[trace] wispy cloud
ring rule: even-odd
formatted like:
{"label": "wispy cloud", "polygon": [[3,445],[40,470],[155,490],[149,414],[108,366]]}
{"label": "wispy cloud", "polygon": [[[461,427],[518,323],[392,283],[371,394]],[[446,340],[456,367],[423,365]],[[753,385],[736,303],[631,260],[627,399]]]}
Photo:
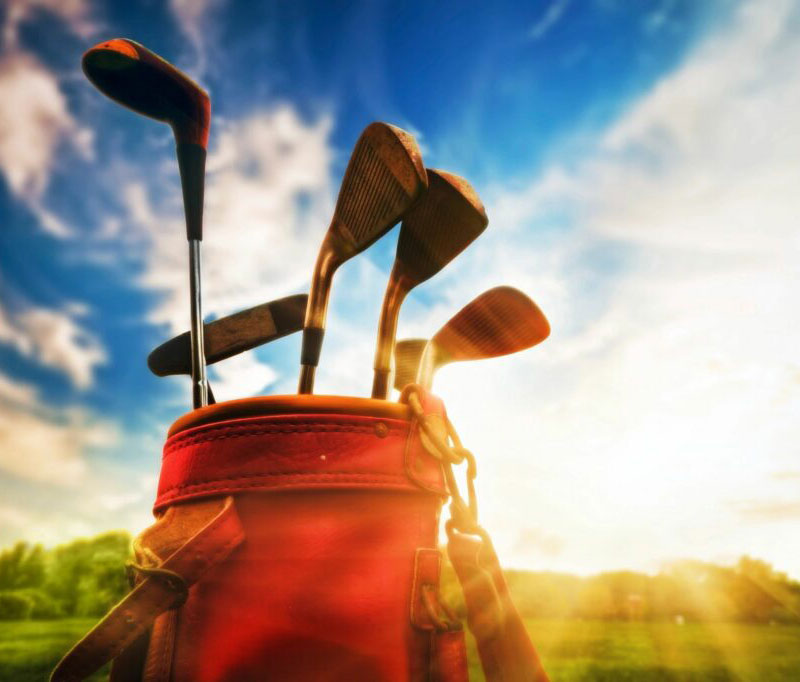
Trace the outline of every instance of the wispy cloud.
{"label": "wispy cloud", "polygon": [[217,401],[227,400],[255,395],[260,392],[276,380],[278,376],[274,369],[268,365],[257,360],[252,353],[248,353],[230,358],[223,362],[213,366],[210,371],[210,378]]}
{"label": "wispy cloud", "polygon": [[32,306],[12,312],[0,305],[0,344],[7,344],[23,355],[67,375],[77,389],[87,389],[92,385],[95,368],[107,361],[106,351],[98,339],[77,321],[87,313],[83,307],[68,306],[63,310]]}
{"label": "wispy cloud", "polygon": [[796,520],[800,518],[800,502],[795,500],[787,501],[778,501],[771,500],[767,501],[755,501],[738,503],[734,506],[740,516],[745,519],[751,521],[770,521],[777,522],[789,520]]}
{"label": "wispy cloud", "polygon": [[[800,570],[779,536],[741,527],[726,501],[751,497],[755,485],[768,498],[772,471],[791,468],[800,421],[800,397],[796,389],[800,320],[791,292],[800,290],[797,231],[800,142],[800,82],[790,65],[800,62],[794,3],[744,3],[733,20],[698,45],[677,70],[663,78],[596,140],[595,148],[576,164],[552,164],[522,191],[491,191],[486,203],[492,223],[473,253],[464,253],[462,279],[486,280],[478,250],[495,249],[492,260],[523,282],[525,273],[551,274],[549,291],[530,281],[524,288],[542,307],[554,328],[550,339],[523,357],[444,371],[436,382],[465,441],[478,454],[485,489],[502,492],[502,502],[482,504],[487,527],[500,529],[498,547],[514,562],[516,540],[502,529],[514,526],[521,510],[505,511],[509,499],[528,500],[528,513],[564,538],[598,533],[581,548],[571,543],[557,559],[562,567],[581,571],[581,564],[642,565],[642,551],[629,538],[645,538],[656,523],[665,533],[648,541],[648,552],[655,560],[688,552],[709,558],[725,552],[750,551]],[[776,519],[796,511],[794,504],[752,506],[750,513]],[[512,429],[480,428],[479,423],[517,425]],[[480,385],[482,400],[475,408],[474,385]],[[532,480],[518,476],[523,465]],[[506,231],[491,233],[497,223]]]}
{"label": "wispy cloud", "polygon": [[70,113],[56,77],[33,57],[21,52],[13,52],[0,57],[0,170],[14,195],[26,203],[39,220],[42,228],[51,235],[60,238],[70,237],[71,231],[64,223],[44,206],[43,197],[49,181],[56,153],[62,143],[67,143],[83,158],[92,158],[92,131],[78,125]]}
{"label": "wispy cloud", "polygon": [[539,40],[545,36],[558,22],[561,19],[569,5],[570,0],[554,0],[547,8],[541,17],[530,29],[528,33],[529,37],[535,41]]}
{"label": "wispy cloud", "polygon": [[[208,160],[203,257],[204,306],[207,313],[225,314],[298,290],[306,283],[318,244],[319,236],[326,228],[332,206],[330,168],[333,152],[328,140],[332,122],[328,117],[306,125],[292,108],[286,105],[227,124],[218,135]],[[149,317],[154,324],[168,324],[174,333],[188,329],[185,227],[179,204],[153,205],[149,186],[130,184],[124,192],[129,219],[143,232],[151,244],[146,269],[139,282],[144,287],[160,291],[165,295]],[[166,181],[178,183],[174,176]]]}
{"label": "wispy cloud", "polygon": [[72,487],[84,483],[88,471],[86,456],[91,449],[115,445],[118,437],[116,429],[108,423],[93,419],[85,411],[73,409],[59,412],[48,409],[40,403],[34,387],[0,375],[0,471],[28,481],[33,481],[58,486]]}
{"label": "wispy cloud", "polygon": [[169,0],[169,7],[183,32],[190,40],[194,53],[194,63],[186,68],[197,78],[203,78],[208,65],[208,56],[209,44],[213,42],[215,35],[213,19],[214,13],[224,4],[224,0]]}
{"label": "wispy cloud", "polygon": [[20,27],[25,23],[36,18],[41,13],[50,14],[60,18],[72,32],[82,38],[88,38],[96,29],[96,25],[91,16],[91,6],[89,0],[5,0],[5,19],[2,29],[3,43],[6,50],[18,48]]}

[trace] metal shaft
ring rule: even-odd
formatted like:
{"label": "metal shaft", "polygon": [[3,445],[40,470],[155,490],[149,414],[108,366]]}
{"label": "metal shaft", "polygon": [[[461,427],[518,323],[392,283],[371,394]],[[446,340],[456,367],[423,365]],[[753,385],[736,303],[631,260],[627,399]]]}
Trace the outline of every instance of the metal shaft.
{"label": "metal shaft", "polygon": [[206,367],[204,345],[202,308],[201,287],[200,239],[189,239],[190,290],[191,322],[191,368],[193,405],[195,409],[208,406],[208,383],[206,373]]}
{"label": "metal shaft", "polygon": [[401,306],[408,292],[408,282],[393,269],[387,287],[382,306],[374,364],[374,375],[372,393],[373,399],[387,400],[392,382],[392,371],[395,340],[399,314]]}

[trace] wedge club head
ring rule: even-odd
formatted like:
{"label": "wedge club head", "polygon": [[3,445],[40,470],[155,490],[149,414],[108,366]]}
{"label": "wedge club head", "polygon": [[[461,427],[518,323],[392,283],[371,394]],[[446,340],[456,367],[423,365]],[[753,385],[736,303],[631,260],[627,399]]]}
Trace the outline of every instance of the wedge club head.
{"label": "wedge club head", "polygon": [[427,187],[427,178],[418,146],[410,134],[386,123],[377,122],[368,125],[357,141],[346,170],[331,223],[321,246],[314,269],[304,323],[299,393],[313,393],[315,368],[318,364],[324,334],[327,309],[333,274],[340,265],[367,248],[396,224],[404,213],[417,201]]}
{"label": "wedge club head", "polygon": [[430,390],[435,372],[441,367],[453,362],[486,359],[514,353],[537,345],[549,336],[550,326],[546,317],[534,302],[519,290],[505,285],[488,290],[471,301],[446,323],[427,344],[419,362],[415,382]]}
{"label": "wedge club head", "polygon": [[[212,364],[301,330],[307,302],[307,295],[301,294],[279,299],[253,307],[219,319],[204,325],[204,344],[207,364]],[[165,342],[151,352],[147,361],[149,369],[157,376],[191,374],[190,332],[185,332]]]}
{"label": "wedge club head", "polygon": [[375,355],[372,398],[386,399],[388,395],[397,324],[401,305],[409,291],[444,268],[483,232],[488,223],[486,212],[478,196],[468,182],[459,176],[439,170],[427,169],[429,188],[423,197],[404,217],[398,240],[397,253],[382,304]]}
{"label": "wedge club head", "polygon": [[193,406],[197,408],[208,404],[208,386],[205,369],[202,327],[202,312],[200,242],[202,238],[204,185],[206,152],[210,127],[210,99],[207,93],[183,73],[154,53],[134,41],[120,38],[102,42],[88,50],[83,56],[82,67],[87,78],[103,93],[120,104],[140,114],[170,124],[176,141],[189,246]]}

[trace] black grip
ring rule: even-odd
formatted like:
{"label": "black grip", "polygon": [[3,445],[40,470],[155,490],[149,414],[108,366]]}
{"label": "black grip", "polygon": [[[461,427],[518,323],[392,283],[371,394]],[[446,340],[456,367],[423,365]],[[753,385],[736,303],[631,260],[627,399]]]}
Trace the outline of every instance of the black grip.
{"label": "black grip", "polygon": [[318,364],[325,330],[321,328],[304,328],[301,352],[301,364],[303,365],[316,367]]}
{"label": "black grip", "polygon": [[192,143],[177,143],[177,155],[181,180],[188,240],[202,240],[205,166],[206,158],[206,150],[200,145]]}

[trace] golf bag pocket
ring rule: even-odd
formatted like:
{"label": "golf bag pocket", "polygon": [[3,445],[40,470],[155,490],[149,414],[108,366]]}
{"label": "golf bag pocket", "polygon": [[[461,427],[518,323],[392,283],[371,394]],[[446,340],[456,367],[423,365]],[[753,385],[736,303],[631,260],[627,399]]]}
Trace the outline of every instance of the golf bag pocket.
{"label": "golf bag pocket", "polygon": [[[441,402],[426,393],[405,391],[400,403],[314,395],[264,397],[218,404],[189,413],[172,425],[165,445],[155,508],[156,522],[136,539],[130,573],[133,589],[58,665],[52,680],[81,680],[114,658],[111,679],[117,682],[207,682],[255,680],[384,682],[467,682],[464,636],[459,620],[439,597],[442,556],[437,546],[440,512],[453,487],[451,465],[435,449],[447,422]],[[525,675],[487,678],[509,682],[547,678]],[[471,580],[471,567],[456,566],[457,573]],[[490,658],[497,659],[497,646],[490,645]],[[491,631],[492,638],[506,634],[502,628]]]}

